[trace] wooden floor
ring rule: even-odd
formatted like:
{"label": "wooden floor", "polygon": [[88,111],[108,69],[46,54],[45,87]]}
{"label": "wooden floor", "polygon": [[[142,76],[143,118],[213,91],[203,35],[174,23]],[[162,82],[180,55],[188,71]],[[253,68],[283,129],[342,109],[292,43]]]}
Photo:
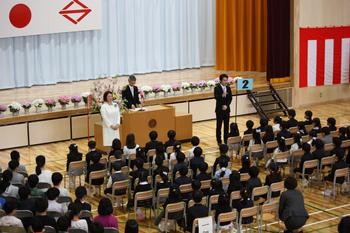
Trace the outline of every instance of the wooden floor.
{"label": "wooden floor", "polygon": [[[309,220],[304,228],[304,232],[322,232],[326,233],[333,232],[337,232],[337,225],[340,219],[344,215],[350,215],[350,196],[338,196],[335,201],[329,198],[324,198],[321,193],[321,189],[315,188],[311,188],[304,191],[305,203],[310,216]],[[29,172],[34,172],[35,156],[41,154],[45,155],[47,159],[47,168],[54,171],[64,171],[66,162],[66,155],[69,144],[73,142],[77,144],[81,152],[87,153],[87,139],[79,140],[55,143],[18,149],[22,156],[22,162],[28,166]],[[337,119],[337,125],[350,125],[350,100],[340,102],[318,105],[314,105],[307,108],[303,108],[297,109],[297,119],[302,121],[304,110],[311,109],[314,113],[314,117],[320,117],[324,125],[327,117],[332,116]],[[218,154],[218,149],[215,140],[215,121],[198,122],[193,124],[194,134],[201,138],[201,145],[206,155],[206,159],[209,164],[213,163]],[[242,133],[245,128],[245,121],[251,118],[257,125],[259,120],[258,115],[249,115],[247,116],[238,117],[237,122]],[[157,229],[149,219],[140,223],[141,228],[141,232],[157,232]],[[120,232],[124,232],[124,226],[127,216],[125,211],[118,209],[115,212],[120,222]],[[7,167],[7,163],[9,159],[10,150],[0,151],[0,166],[3,168]],[[273,221],[268,226],[268,232],[274,232],[281,231],[282,228],[278,226],[277,222]],[[98,198],[88,198],[93,205],[94,213],[96,212]],[[240,161],[235,161],[232,168],[236,169],[240,168]],[[189,142],[183,145],[185,151],[190,148]],[[265,174],[263,171],[259,176],[263,181],[265,178]],[[233,117],[230,121],[234,121]]]}

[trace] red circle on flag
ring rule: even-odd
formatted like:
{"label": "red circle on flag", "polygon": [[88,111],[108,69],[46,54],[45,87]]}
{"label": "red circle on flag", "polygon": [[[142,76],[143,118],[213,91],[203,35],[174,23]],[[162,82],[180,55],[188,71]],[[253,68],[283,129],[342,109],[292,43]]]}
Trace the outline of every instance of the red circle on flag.
{"label": "red circle on flag", "polygon": [[9,15],[9,19],[11,23],[14,27],[21,28],[23,28],[29,24],[31,20],[31,12],[30,8],[26,5],[21,3],[22,4],[17,4],[11,8]]}

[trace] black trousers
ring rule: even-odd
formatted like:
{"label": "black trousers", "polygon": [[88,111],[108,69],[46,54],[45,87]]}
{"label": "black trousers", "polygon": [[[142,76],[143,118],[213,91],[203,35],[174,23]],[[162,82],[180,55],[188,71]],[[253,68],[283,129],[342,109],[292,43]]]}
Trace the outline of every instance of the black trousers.
{"label": "black trousers", "polygon": [[222,123],[224,123],[224,142],[226,145],[229,131],[229,124],[230,112],[228,111],[217,111],[216,114],[216,138],[218,143],[221,144],[222,142],[222,132],[221,134],[222,127]]}
{"label": "black trousers", "polygon": [[287,219],[284,223],[287,229],[285,232],[288,233],[292,233],[293,231],[298,229],[304,226],[308,218],[306,217],[299,217],[295,216]]}

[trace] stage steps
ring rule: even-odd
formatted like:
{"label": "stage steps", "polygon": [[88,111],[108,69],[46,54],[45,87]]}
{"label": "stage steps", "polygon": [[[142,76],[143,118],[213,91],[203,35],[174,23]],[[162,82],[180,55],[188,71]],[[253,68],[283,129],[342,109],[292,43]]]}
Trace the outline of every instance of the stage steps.
{"label": "stage steps", "polygon": [[288,109],[288,108],[273,86],[269,83],[269,89],[265,91],[258,92],[254,92],[248,91],[248,97],[254,107],[261,118],[264,118],[269,120],[271,115],[277,113],[283,113],[286,117]]}

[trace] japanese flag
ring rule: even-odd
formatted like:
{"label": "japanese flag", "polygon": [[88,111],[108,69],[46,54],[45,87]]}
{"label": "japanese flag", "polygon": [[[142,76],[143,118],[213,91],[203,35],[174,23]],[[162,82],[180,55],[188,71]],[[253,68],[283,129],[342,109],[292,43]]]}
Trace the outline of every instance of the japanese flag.
{"label": "japanese flag", "polygon": [[0,0],[0,38],[33,35],[66,32],[90,30],[97,30],[102,28],[101,15],[101,0]]}

